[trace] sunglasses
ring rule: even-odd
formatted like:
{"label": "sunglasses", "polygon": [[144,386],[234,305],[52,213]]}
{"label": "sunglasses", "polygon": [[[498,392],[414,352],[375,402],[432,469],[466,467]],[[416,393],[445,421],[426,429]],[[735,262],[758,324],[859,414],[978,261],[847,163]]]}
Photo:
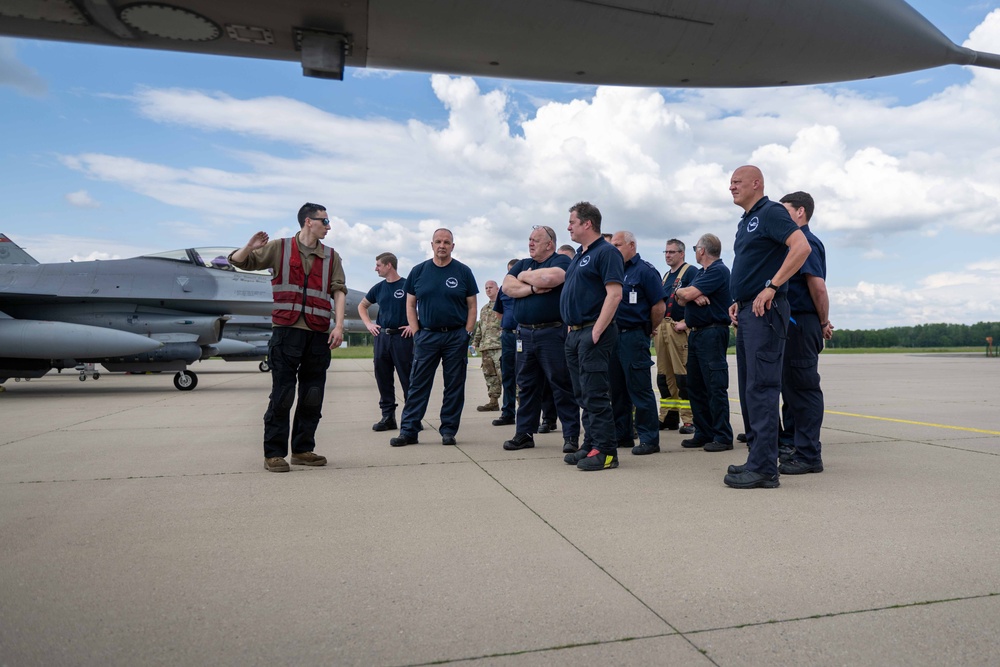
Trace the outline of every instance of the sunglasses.
{"label": "sunglasses", "polygon": [[323,223],[323,225],[329,227],[331,223],[330,222],[329,218],[317,218],[309,217],[308,219],[316,221],[319,221]]}

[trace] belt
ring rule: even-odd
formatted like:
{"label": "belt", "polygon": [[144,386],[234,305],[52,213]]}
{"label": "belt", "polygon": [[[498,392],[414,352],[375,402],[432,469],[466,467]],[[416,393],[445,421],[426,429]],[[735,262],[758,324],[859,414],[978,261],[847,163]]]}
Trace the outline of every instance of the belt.
{"label": "belt", "polygon": [[457,330],[464,327],[464,325],[454,325],[456,326],[438,327],[427,327],[421,326],[422,329],[432,332],[445,333]]}
{"label": "belt", "polygon": [[641,330],[648,335],[652,334],[651,333],[651,326],[643,324],[643,325],[626,328],[620,328],[618,333],[627,333],[636,330]]}
{"label": "belt", "polygon": [[391,335],[397,335],[402,332],[402,328],[383,328],[381,332]]}
{"label": "belt", "polygon": [[[739,301],[735,301],[739,309],[752,305],[754,299],[748,299],[750,300]],[[771,302],[777,302],[786,298],[785,294],[775,294]]]}
{"label": "belt", "polygon": [[505,333],[511,334],[516,333],[515,330],[511,329],[501,329],[502,332]]}
{"label": "belt", "polygon": [[553,322],[549,322],[537,324],[520,324],[519,326],[522,328],[532,330],[554,328],[556,328],[564,326],[561,321],[555,321]]}
{"label": "belt", "polygon": [[711,328],[720,327],[727,327],[728,329],[729,324],[727,323],[716,322],[707,325],[695,327],[688,327],[691,332],[695,332]]}
{"label": "belt", "polygon": [[596,320],[594,321],[590,321],[577,325],[570,325],[570,329],[574,331],[578,331],[596,325]]}

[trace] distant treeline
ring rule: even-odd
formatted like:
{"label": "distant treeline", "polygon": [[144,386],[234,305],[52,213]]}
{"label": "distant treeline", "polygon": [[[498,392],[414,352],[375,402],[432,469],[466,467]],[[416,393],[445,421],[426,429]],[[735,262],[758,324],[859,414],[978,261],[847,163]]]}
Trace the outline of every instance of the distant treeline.
{"label": "distant treeline", "polygon": [[833,348],[949,347],[986,347],[986,337],[993,337],[994,346],[1000,345],[1000,322],[980,322],[973,325],[943,323],[896,327],[873,330],[860,330],[838,329],[834,333],[833,340],[827,342],[827,346]]}

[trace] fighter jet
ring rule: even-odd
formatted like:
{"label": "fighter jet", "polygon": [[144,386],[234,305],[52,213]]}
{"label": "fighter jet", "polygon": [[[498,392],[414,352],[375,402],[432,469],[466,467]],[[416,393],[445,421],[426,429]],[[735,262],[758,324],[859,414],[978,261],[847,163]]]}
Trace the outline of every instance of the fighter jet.
{"label": "fighter jet", "polygon": [[305,75],[342,80],[345,67],[367,67],[578,83],[676,87],[733,87],[794,85],[865,79],[953,64],[1000,68],[1000,56],[957,46],[903,0],[786,0],[770,2],[739,0],[355,0],[336,2],[321,0],[139,0],[20,0],[0,3],[0,35],[292,61],[299,61]]}
{"label": "fighter jet", "polygon": [[[52,369],[75,368],[78,364],[99,363],[109,371],[175,371],[174,386],[180,390],[193,390],[198,376],[187,368],[191,363],[217,355],[229,360],[263,360],[270,331],[269,317],[272,307],[270,277],[268,273],[236,270],[224,259],[233,248],[193,248],[118,260],[41,264],[4,235],[0,233],[0,384],[12,377],[29,379],[43,376]],[[355,313],[364,293],[349,289],[346,313]],[[345,330],[364,331],[361,320],[346,321]],[[226,324],[235,317],[247,317],[237,323],[230,339]]]}

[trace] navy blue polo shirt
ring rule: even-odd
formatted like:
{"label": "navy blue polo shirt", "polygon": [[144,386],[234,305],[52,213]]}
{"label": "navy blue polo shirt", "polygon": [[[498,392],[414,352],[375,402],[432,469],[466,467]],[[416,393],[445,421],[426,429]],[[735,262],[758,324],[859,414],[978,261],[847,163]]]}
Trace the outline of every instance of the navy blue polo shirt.
{"label": "navy blue polo shirt", "polygon": [[[622,284],[622,299],[616,312],[616,321],[620,329],[646,328],[651,330],[650,310],[656,303],[664,300],[666,295],[657,269],[637,254],[624,264],[624,280]],[[633,291],[636,303],[631,303]]]}
{"label": "navy blue polo shirt", "polygon": [[392,284],[384,280],[372,287],[364,297],[368,302],[379,306],[375,323],[384,328],[400,328],[408,324],[406,313],[406,279],[402,278]]}
{"label": "navy blue polo shirt", "polygon": [[[799,229],[782,204],[771,201],[765,196],[740,218],[734,245],[735,257],[731,275],[731,293],[734,301],[748,301],[756,297],[765,286],[766,281],[771,280],[781,267],[788,249],[785,244],[789,236]],[[787,294],[787,282],[776,291],[780,294]]]}
{"label": "navy blue polo shirt", "polygon": [[[684,319],[685,306],[679,305],[674,298],[674,293],[678,288],[690,286],[699,268],[693,265],[684,263],[675,271],[671,271],[665,276],[662,283],[666,294],[666,311],[664,317],[677,321]],[[678,283],[677,279],[679,272],[686,267],[688,267]]]}
{"label": "navy blue polo shirt", "polygon": [[582,245],[577,251],[569,266],[559,305],[562,321],[569,325],[581,325],[598,319],[607,293],[605,285],[609,283],[622,283],[624,279],[624,262],[620,251],[602,237],[598,237],[584,252]]}
{"label": "navy blue polo shirt", "polygon": [[419,264],[412,269],[407,279],[406,292],[416,296],[419,321],[421,327],[436,328],[464,326],[468,318],[468,310],[467,297],[475,296],[479,290],[476,280],[470,268],[453,258],[445,267],[439,267],[430,259]]}
{"label": "navy blue polo shirt", "polygon": [[[564,285],[560,285],[550,291],[542,294],[533,294],[520,298],[514,299],[513,316],[517,323],[533,325],[558,321],[560,309],[560,300]],[[567,270],[571,262],[569,258],[559,253],[554,253],[541,263],[529,257],[518,261],[507,274],[516,278],[521,271],[551,268],[559,268]]]}
{"label": "navy blue polo shirt", "polygon": [[720,258],[707,267],[696,272],[691,286],[695,287],[711,301],[708,305],[700,306],[693,301],[689,301],[685,306],[684,320],[688,327],[702,327],[714,324],[729,324],[731,320],[728,313],[728,309],[732,303],[730,296],[730,284],[731,274],[729,269]]}
{"label": "navy blue polo shirt", "polygon": [[826,280],[826,269],[825,248],[823,244],[811,231],[807,224],[801,228],[809,243],[812,250],[800,269],[788,282],[788,296],[791,313],[817,313],[816,309],[809,291],[805,276],[810,275]]}
{"label": "navy blue polo shirt", "polygon": [[498,296],[495,302],[493,310],[501,314],[501,329],[511,331],[517,328],[517,322],[514,316],[513,307],[514,298],[504,293],[501,286],[498,292]]}

